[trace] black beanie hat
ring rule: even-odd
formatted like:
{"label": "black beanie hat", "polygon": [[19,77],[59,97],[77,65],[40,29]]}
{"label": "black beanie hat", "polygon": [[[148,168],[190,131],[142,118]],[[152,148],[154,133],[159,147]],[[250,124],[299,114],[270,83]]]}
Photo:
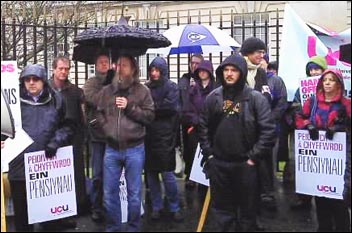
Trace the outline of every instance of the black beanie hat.
{"label": "black beanie hat", "polygon": [[266,52],[266,46],[264,42],[258,38],[254,37],[249,37],[251,38],[247,38],[242,44],[240,51],[243,56],[245,56],[254,52],[258,50],[265,50]]}

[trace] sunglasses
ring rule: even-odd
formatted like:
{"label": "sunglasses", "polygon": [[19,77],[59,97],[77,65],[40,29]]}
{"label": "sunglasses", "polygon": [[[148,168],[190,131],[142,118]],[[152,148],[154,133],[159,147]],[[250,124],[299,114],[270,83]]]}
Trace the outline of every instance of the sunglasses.
{"label": "sunglasses", "polygon": [[27,77],[23,80],[26,82],[30,82],[32,80],[34,82],[36,82],[42,79],[39,78],[34,76],[30,76],[32,77]]}

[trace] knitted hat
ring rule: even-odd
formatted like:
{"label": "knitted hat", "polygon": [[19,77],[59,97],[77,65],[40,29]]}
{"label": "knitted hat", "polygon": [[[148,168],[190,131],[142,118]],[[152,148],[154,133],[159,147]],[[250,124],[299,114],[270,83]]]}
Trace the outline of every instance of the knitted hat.
{"label": "knitted hat", "polygon": [[259,38],[251,37],[252,38],[247,38],[242,44],[240,51],[243,56],[245,56],[254,52],[258,50],[265,50],[267,49],[265,43],[261,40]]}

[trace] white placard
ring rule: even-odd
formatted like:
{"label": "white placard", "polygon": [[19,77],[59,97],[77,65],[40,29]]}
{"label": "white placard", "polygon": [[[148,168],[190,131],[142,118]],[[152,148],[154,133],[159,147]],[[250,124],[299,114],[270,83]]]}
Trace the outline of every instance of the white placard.
{"label": "white placard", "polygon": [[320,76],[311,76],[313,77],[308,77],[300,78],[300,91],[301,105],[303,106],[306,101],[313,95],[316,93],[316,89]]}
{"label": "white placard", "polygon": [[[119,183],[120,193],[119,192],[120,197],[121,209],[122,217],[121,215],[122,223],[126,223],[128,220],[128,209],[127,190],[127,185],[125,177],[125,169],[123,169],[120,179]],[[144,213],[143,205],[141,201],[141,215],[145,214]]]}
{"label": "white placard", "polygon": [[198,143],[197,149],[195,154],[192,167],[190,176],[190,180],[192,180],[196,182],[204,185],[209,186],[209,179],[206,179],[205,175],[202,170],[204,170],[203,169],[200,164],[203,157],[202,152],[201,154],[200,144]]}
{"label": "white placard", "polygon": [[77,210],[75,190],[74,168],[73,151],[73,146],[68,146],[59,148],[55,156],[51,159],[47,159],[43,150],[24,154],[25,166],[26,187],[28,210],[28,220],[29,224],[59,219],[69,217],[77,214]]}
{"label": "white placard", "polygon": [[5,146],[1,151],[1,170],[2,172],[6,172],[10,169],[9,168],[8,164],[18,155],[23,152],[26,148],[32,144],[33,142],[32,138],[22,129],[17,128],[19,129],[16,130],[16,135],[14,139],[8,138],[5,142]]}
{"label": "white placard", "polygon": [[325,138],[325,131],[319,131],[319,139],[315,141],[311,140],[307,130],[295,130],[295,156],[296,192],[299,193],[336,199],[342,199],[342,195],[344,184],[344,180],[343,178],[345,170],[346,150],[346,133],[339,132],[334,134],[334,140],[329,140]]}
{"label": "white placard", "polygon": [[16,131],[22,128],[21,115],[20,102],[19,79],[19,75],[20,71],[17,66],[17,61],[1,61],[1,87],[3,90],[8,103],[11,110],[14,121]]}

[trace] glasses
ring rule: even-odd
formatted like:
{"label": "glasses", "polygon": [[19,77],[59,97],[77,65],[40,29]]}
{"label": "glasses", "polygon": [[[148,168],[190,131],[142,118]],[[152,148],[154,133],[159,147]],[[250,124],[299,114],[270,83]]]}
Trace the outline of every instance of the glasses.
{"label": "glasses", "polygon": [[23,80],[26,82],[32,82],[30,81],[36,82],[40,80],[40,78],[36,77],[32,77],[34,76],[30,77],[27,77]]}

